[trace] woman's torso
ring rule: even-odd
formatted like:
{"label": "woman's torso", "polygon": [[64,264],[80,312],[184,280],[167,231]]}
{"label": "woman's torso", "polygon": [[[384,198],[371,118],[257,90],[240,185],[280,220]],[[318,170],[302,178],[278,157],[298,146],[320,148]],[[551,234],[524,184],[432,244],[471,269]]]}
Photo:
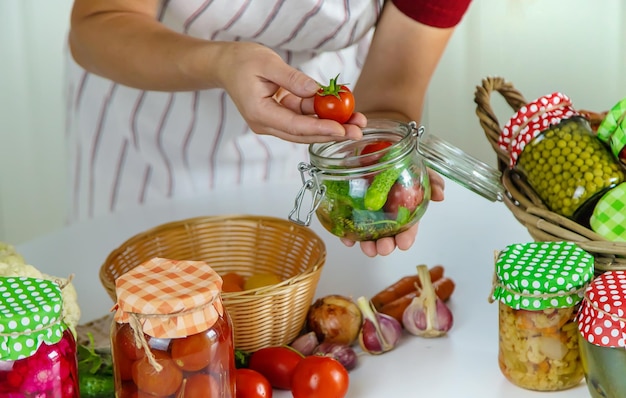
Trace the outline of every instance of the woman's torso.
{"label": "woman's torso", "polygon": [[[142,91],[117,84],[86,72],[69,59],[68,74],[68,134],[70,169],[69,222],[173,197],[187,197],[234,184],[257,184],[296,176],[298,163],[306,160],[306,146],[283,141],[274,137],[257,135],[249,130],[230,98],[221,90],[170,93]],[[370,33],[382,7],[382,0],[237,0],[164,0],[159,17],[164,24],[176,31],[210,40],[259,42],[272,48],[290,64],[322,82],[340,73],[343,81],[355,83],[368,47]]]}

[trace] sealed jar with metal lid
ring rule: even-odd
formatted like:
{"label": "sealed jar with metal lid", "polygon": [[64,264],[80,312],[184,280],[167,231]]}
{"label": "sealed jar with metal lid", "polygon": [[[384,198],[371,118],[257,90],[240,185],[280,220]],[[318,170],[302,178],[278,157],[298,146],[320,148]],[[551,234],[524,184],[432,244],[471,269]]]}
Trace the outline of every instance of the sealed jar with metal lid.
{"label": "sealed jar with metal lid", "polygon": [[508,246],[497,256],[493,292],[490,299],[499,303],[499,347],[498,362],[502,373],[509,381],[523,388],[540,391],[552,391],[568,389],[578,384],[584,377],[582,365],[580,361],[576,315],[585,289],[594,275],[594,257],[571,242],[533,242]]}
{"label": "sealed jar with metal lid", "polygon": [[37,397],[76,398],[80,397],[77,371],[76,342],[72,333],[64,321],[62,315],[63,300],[60,286],[53,281],[23,277],[0,277],[0,397]]}
{"label": "sealed jar with metal lid", "polygon": [[595,278],[586,290],[578,316],[581,357],[588,388],[592,398],[626,398],[626,271],[620,270],[605,271]]}
{"label": "sealed jar with metal lid", "polygon": [[200,261],[179,261],[155,258],[128,271],[116,280],[116,311],[111,330],[111,347],[113,362],[116,397],[126,397],[137,393],[141,396],[169,397],[196,396],[230,398],[235,398],[235,368],[232,323],[221,301],[222,280],[210,266]]}
{"label": "sealed jar with metal lid", "polygon": [[519,109],[505,125],[500,135],[498,145],[510,153],[510,166],[519,170],[549,209],[559,214],[587,225],[594,205],[602,194],[625,179],[624,171],[605,145],[593,134],[587,120],[573,108],[570,100],[566,95],[557,92],[540,98]]}
{"label": "sealed jar with metal lid", "polygon": [[[309,226],[312,214],[316,214],[321,224],[330,232],[339,237],[358,241],[375,240],[400,233],[415,224],[425,212],[430,199],[431,189],[427,166],[492,201],[501,200],[503,190],[500,184],[500,172],[473,158],[442,140],[424,133],[424,127],[418,127],[415,122],[405,123],[389,120],[369,120],[361,140],[311,144],[309,148],[310,164],[302,163],[298,166],[302,176],[303,186],[296,198],[296,205],[289,215],[290,221]],[[311,191],[313,196],[311,207],[305,217],[300,217],[305,191]]]}
{"label": "sealed jar with metal lid", "polygon": [[626,164],[626,97],[613,106],[613,107],[605,116],[598,127],[597,134],[599,139],[610,147],[613,154],[622,164]]}

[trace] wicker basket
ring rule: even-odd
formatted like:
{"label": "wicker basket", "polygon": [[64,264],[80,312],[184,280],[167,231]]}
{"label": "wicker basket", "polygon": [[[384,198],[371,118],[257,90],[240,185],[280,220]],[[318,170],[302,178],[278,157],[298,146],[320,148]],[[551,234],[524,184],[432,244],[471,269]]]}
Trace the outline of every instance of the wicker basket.
{"label": "wicker basket", "polygon": [[182,260],[192,260],[205,261],[218,273],[233,271],[247,277],[255,273],[273,272],[284,280],[278,284],[240,292],[223,293],[224,304],[233,321],[235,333],[235,347],[245,351],[254,351],[263,347],[286,344],[295,339],[304,325],[308,309],[314,298],[315,292],[326,257],[325,243],[310,229],[278,218],[242,215],[198,217],[164,224],[134,236],[110,253],[100,270],[100,279],[109,296],[116,302],[115,279],[132,268],[154,257],[161,257]]}
{"label": "wicker basket", "polygon": [[[525,226],[535,241],[569,241],[576,242],[580,247],[594,255],[597,270],[604,271],[611,269],[626,269],[626,242],[611,242],[589,229],[548,209],[533,189],[527,184],[522,176],[514,170],[508,167],[509,161],[508,153],[498,146],[497,142],[502,128],[490,104],[491,95],[494,91],[500,93],[506,102],[515,112],[528,102],[520,92],[510,83],[499,77],[489,77],[482,80],[482,85],[477,87],[474,100],[477,106],[476,111],[478,118],[487,138],[497,155],[498,161],[498,167],[502,172],[502,182],[506,191],[503,200],[519,222]],[[589,120],[593,127],[597,127],[603,118],[605,113],[582,111]]]}

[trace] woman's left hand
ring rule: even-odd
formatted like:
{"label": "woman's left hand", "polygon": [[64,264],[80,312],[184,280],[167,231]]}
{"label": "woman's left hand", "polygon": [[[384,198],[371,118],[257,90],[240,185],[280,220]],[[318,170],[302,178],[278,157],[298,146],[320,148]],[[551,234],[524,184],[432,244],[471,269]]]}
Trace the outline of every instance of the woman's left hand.
{"label": "woman's left hand", "polygon": [[[369,257],[374,257],[378,255],[385,256],[389,255],[397,248],[404,251],[410,249],[415,241],[417,235],[419,222],[409,229],[392,237],[388,237],[382,238],[376,241],[366,241],[360,242],[360,246],[363,253]],[[443,201],[444,197],[445,182],[439,174],[428,168],[428,170],[431,186],[431,201]],[[354,246],[356,242],[345,239],[340,240],[348,247]]]}

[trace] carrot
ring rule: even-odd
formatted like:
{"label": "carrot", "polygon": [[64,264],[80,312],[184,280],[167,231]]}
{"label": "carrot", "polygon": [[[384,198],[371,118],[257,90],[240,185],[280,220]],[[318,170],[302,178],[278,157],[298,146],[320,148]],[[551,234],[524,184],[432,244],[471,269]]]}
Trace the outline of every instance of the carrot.
{"label": "carrot", "polygon": [[[413,299],[419,295],[419,290],[415,290],[383,306],[378,312],[391,316],[402,323],[402,319],[405,309],[409,306]],[[455,283],[449,278],[443,277],[433,282],[433,286],[437,295],[441,300],[446,301],[450,298],[455,288]]]}
{"label": "carrot", "polygon": [[[389,303],[416,290],[416,283],[419,287],[419,278],[417,274],[405,276],[376,294],[371,298],[371,302],[376,309],[379,310],[384,306]],[[437,265],[430,268],[429,271],[431,277],[431,281],[435,282],[437,280],[443,277],[444,269],[442,265]]]}

